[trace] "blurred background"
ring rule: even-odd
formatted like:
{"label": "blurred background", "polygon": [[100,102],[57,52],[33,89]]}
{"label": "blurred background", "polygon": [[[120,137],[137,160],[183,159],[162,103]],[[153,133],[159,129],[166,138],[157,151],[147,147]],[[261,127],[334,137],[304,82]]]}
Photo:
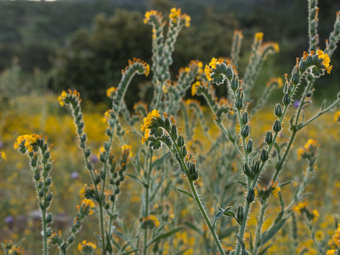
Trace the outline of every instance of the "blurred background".
{"label": "blurred background", "polygon": [[[192,26],[181,33],[177,42],[172,69],[175,76],[180,67],[186,66],[191,59],[198,59],[206,63],[213,57],[229,57],[233,30],[238,29],[243,31],[244,37],[241,53],[241,63],[240,72],[242,73],[249,55],[254,33],[261,31],[265,34],[264,41],[274,41],[279,43],[281,52],[274,57],[269,58],[264,69],[268,70],[258,78],[258,88],[265,85],[269,78],[275,76],[282,77],[285,72],[290,72],[296,57],[301,56],[303,51],[308,49],[307,28],[307,0],[301,0],[175,0],[122,0],[88,1],[76,0],[78,1],[0,1],[0,86],[2,101],[9,97],[43,90],[47,92],[58,93],[63,89],[71,88],[79,90],[83,98],[89,99],[95,103],[103,100],[106,88],[119,82],[121,69],[125,67],[129,58],[138,57],[150,63],[151,49],[151,27],[143,24],[143,16],[146,10],[157,9],[167,15],[171,7],[179,7],[192,17]],[[340,1],[322,0],[319,4],[319,29],[321,46],[324,47],[324,42],[332,29],[336,11],[340,9]],[[317,98],[336,93],[336,85],[340,80],[340,73],[335,71],[318,85]],[[135,84],[129,91],[128,106],[139,100],[136,96],[142,88]],[[340,60],[340,50],[336,52],[331,62],[336,70]]]}

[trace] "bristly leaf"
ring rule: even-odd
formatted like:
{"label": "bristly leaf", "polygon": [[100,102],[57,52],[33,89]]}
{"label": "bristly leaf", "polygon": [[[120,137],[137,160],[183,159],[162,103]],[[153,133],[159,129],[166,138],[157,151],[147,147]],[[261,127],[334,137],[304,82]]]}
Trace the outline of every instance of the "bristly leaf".
{"label": "bristly leaf", "polygon": [[193,197],[191,193],[185,190],[178,188],[176,188],[177,191],[183,194],[188,197],[193,199]]}
{"label": "bristly leaf", "polygon": [[150,241],[149,242],[147,245],[148,248],[151,244],[152,244],[166,238],[171,237],[169,236],[173,235],[181,230],[182,230],[183,227],[180,227],[173,229],[165,233],[159,235],[154,238]]}
{"label": "bristly leaf", "polygon": [[224,214],[226,213],[233,207],[230,207],[232,206],[228,207],[225,209],[219,207],[219,211],[215,216],[213,223],[213,224],[214,229],[217,221],[217,220],[221,218],[223,216],[228,214]]}

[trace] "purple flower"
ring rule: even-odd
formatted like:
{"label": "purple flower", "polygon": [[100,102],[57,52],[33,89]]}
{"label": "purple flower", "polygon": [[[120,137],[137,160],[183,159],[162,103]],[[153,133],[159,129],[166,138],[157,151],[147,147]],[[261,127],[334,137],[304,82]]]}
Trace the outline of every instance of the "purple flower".
{"label": "purple flower", "polygon": [[76,172],[72,172],[71,174],[71,178],[74,179],[78,179],[79,178],[79,174]]}
{"label": "purple flower", "polygon": [[299,100],[295,100],[293,104],[294,107],[297,108],[299,107],[300,103],[300,101]]}
{"label": "purple flower", "polygon": [[91,162],[94,163],[95,163],[99,161],[98,157],[94,154],[91,156]]}
{"label": "purple flower", "polygon": [[3,143],[4,142],[0,141],[0,149],[3,148]]}
{"label": "purple flower", "polygon": [[7,216],[5,219],[5,223],[8,224],[12,223],[14,219],[14,217],[12,216]]}

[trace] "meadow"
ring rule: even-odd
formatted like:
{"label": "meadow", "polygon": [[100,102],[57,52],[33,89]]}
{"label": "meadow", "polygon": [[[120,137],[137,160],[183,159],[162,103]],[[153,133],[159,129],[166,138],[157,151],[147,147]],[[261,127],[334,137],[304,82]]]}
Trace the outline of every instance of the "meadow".
{"label": "meadow", "polygon": [[[287,73],[269,80],[261,93],[257,91],[257,78],[266,60],[280,51],[278,43],[264,41],[265,35],[261,32],[255,33],[248,63],[243,73],[239,73],[239,59],[243,36],[242,31],[234,31],[230,58],[213,57],[208,64],[194,59],[174,75],[170,71],[176,40],[190,25],[190,17],[180,9],[172,8],[168,17],[155,10],[145,12],[144,23],[152,26],[152,60],[149,64],[139,59],[127,60],[127,66],[122,69],[120,82],[106,90],[107,98],[96,104],[83,99],[77,90],[62,90],[59,95],[48,93],[31,93],[25,96],[9,97],[0,114],[0,172],[0,217],[3,221],[0,234],[4,254],[87,254],[160,254],[178,255],[203,254],[258,255],[271,254],[340,255],[339,197],[340,193],[339,151],[340,94],[324,99],[319,105],[312,100],[318,92],[318,81],[338,70],[332,66],[332,56],[340,39],[340,13],[336,12],[334,26],[323,49],[320,43],[318,32],[318,9],[316,0],[309,0],[308,7],[309,47],[296,59],[296,63]],[[152,99],[136,103],[132,110],[125,104],[127,89],[135,84],[133,78],[138,75],[145,76],[152,88]],[[217,87],[226,87],[224,97],[216,97]],[[273,104],[272,94],[280,94],[279,99]],[[110,109],[104,101],[108,99],[112,102]]]}

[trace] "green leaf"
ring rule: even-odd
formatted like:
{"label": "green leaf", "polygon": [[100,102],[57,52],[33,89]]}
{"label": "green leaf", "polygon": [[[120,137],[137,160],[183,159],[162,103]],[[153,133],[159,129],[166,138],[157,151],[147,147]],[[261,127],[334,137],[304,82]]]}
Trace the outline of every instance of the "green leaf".
{"label": "green leaf", "polygon": [[134,253],[140,250],[141,249],[135,249],[122,253],[122,255],[126,255]]}
{"label": "green leaf", "polygon": [[183,194],[188,197],[193,199],[193,197],[191,193],[185,190],[178,188],[176,188],[177,191]]}
{"label": "green leaf", "polygon": [[289,217],[289,216],[285,218],[276,223],[267,231],[262,234],[262,243],[263,245],[274,237],[274,236],[284,225],[286,221]]}
{"label": "green leaf", "polygon": [[148,248],[151,244],[152,244],[161,240],[167,238],[180,231],[184,227],[179,227],[174,229],[173,229],[165,233],[159,235],[152,239],[147,245]]}
{"label": "green leaf", "polygon": [[237,235],[238,236],[236,236],[241,246],[241,248],[242,254],[246,254],[245,249],[245,245],[242,239]]}
{"label": "green leaf", "polygon": [[219,238],[222,239],[229,236],[233,233],[236,233],[238,231],[239,227],[238,226],[234,226],[226,229],[221,230],[221,233],[219,234]]}
{"label": "green leaf", "polygon": [[145,187],[147,185],[135,175],[134,174],[126,173],[126,175],[133,179],[138,183]]}
{"label": "green leaf", "polygon": [[172,153],[168,152],[167,153],[162,156],[162,157],[158,159],[153,162],[151,168],[152,166],[152,169],[158,168],[164,161],[164,160],[170,156],[171,154]]}
{"label": "green leaf", "polygon": [[225,215],[225,213],[229,211],[232,207],[231,206],[225,209],[221,208],[219,208],[219,211],[215,216],[213,223],[213,227],[215,227],[217,220],[221,218],[221,217]]}
{"label": "green leaf", "polygon": [[273,245],[271,244],[270,244],[264,248],[260,253],[259,251],[259,255],[264,255],[268,249]]}
{"label": "green leaf", "polygon": [[196,226],[192,223],[187,221],[183,223],[185,224],[183,225],[185,225],[195,231],[201,235],[203,234],[199,227]]}

